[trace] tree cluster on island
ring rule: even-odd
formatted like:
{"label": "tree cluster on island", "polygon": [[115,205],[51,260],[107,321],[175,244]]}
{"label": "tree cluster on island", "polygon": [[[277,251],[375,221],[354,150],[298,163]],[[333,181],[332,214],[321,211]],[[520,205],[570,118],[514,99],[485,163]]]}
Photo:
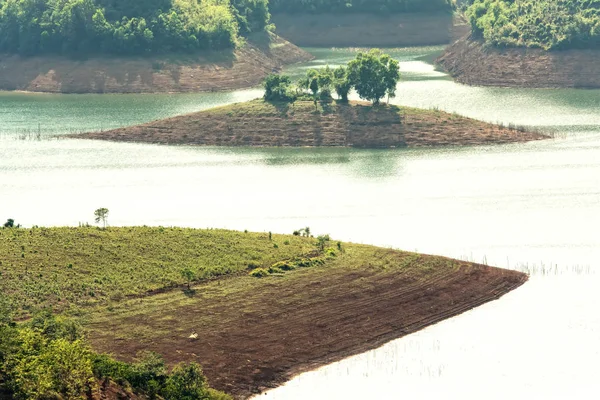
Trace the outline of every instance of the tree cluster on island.
{"label": "tree cluster on island", "polygon": [[99,54],[135,55],[153,53],[232,49],[243,42],[243,37],[252,33],[271,29],[268,0],[45,0],[0,0],[0,52],[25,55],[54,54],[80,55]]}
{"label": "tree cluster on island", "polygon": [[482,39],[487,43],[500,47],[518,47],[541,48],[547,50],[561,50],[575,48],[600,48],[600,1],[594,0],[473,0],[466,11],[474,36]]}
{"label": "tree cluster on island", "polygon": [[293,102],[299,99],[309,99],[315,102],[332,100],[332,92],[336,92],[339,102],[348,102],[348,97],[353,89],[361,99],[369,101],[376,105],[387,96],[388,100],[395,97],[397,84],[400,78],[399,62],[376,48],[366,53],[361,52],[345,66],[340,66],[334,69],[327,67],[320,69],[311,69],[294,84],[289,76],[275,74],[268,76],[264,84],[265,91],[264,100],[271,102]]}

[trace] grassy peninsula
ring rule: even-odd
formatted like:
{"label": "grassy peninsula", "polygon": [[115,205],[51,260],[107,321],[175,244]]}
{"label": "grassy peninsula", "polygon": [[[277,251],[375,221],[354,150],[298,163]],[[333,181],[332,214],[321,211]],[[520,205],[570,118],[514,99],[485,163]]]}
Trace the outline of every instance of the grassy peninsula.
{"label": "grassy peninsula", "polygon": [[475,0],[465,11],[471,27],[471,34],[452,44],[438,60],[439,64],[461,83],[486,86],[529,87],[559,87],[600,88],[600,6],[598,2],[579,0],[525,0],[516,2],[505,0]]}
{"label": "grassy peninsula", "polygon": [[[130,399],[154,389],[169,399],[178,399],[175,384],[192,373],[195,363],[201,364],[211,386],[241,399],[283,382],[296,373],[364,351],[497,298],[527,281],[525,274],[439,257],[334,241],[327,236],[310,237],[307,230],[290,235],[176,228],[146,227],[101,228],[97,227],[62,228],[0,229],[0,303],[20,320],[33,314],[35,318],[12,328],[6,324],[6,317],[0,318],[0,334],[16,341],[0,340],[0,386],[17,372],[6,367],[19,360],[44,362],[55,353],[19,353],[23,335],[49,344],[51,350],[60,344],[82,355],[70,365],[82,374],[92,372],[86,388],[93,386],[111,400],[126,392]],[[79,335],[63,316],[71,316],[84,323],[87,339],[71,340]],[[161,359],[139,351],[152,351],[163,355],[165,366],[180,365],[170,375],[164,372]],[[62,315],[40,318],[33,310],[44,306]],[[197,387],[212,399],[226,399],[203,383]],[[96,353],[110,353],[131,365],[112,360]],[[51,387],[53,378],[40,372]],[[157,383],[144,386],[151,379]]]}
{"label": "grassy peninsula", "polygon": [[547,138],[541,134],[487,123],[436,110],[426,110],[382,104],[374,107],[364,102],[341,102],[319,103],[316,110],[313,101],[299,100],[293,103],[273,103],[262,100],[255,100],[247,103],[235,104],[136,126],[107,131],[72,135],[79,138],[132,142],[184,145],[219,146],[259,146],[263,147],[282,146],[305,147],[329,146],[369,148],[451,146],[480,145],[531,141]]}

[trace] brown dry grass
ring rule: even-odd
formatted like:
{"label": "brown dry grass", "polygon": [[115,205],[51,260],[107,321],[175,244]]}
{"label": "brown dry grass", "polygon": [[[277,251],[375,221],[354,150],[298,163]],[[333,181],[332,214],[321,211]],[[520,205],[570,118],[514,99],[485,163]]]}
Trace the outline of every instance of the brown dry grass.
{"label": "brown dry grass", "polygon": [[225,146],[338,146],[376,148],[479,145],[530,141],[547,138],[542,134],[511,129],[439,111],[382,105],[377,107],[357,102],[349,104],[320,104],[317,111],[311,101],[298,101],[293,104],[273,104],[258,100],[232,105],[117,130],[74,135],[74,137],[117,141],[188,145]]}
{"label": "brown dry grass", "polygon": [[[372,349],[386,342],[403,336],[497,298],[523,284],[528,278],[523,274],[449,259],[359,245],[347,244],[345,253],[329,261],[325,265],[260,279],[242,276],[195,286],[196,295],[191,297],[179,292],[166,293],[146,298],[127,301],[110,310],[101,309],[90,316],[90,338],[95,350],[114,353],[119,359],[131,360],[140,350],[151,350],[163,354],[169,364],[185,361],[200,362],[212,386],[241,398],[281,384],[295,374]],[[187,339],[192,332],[198,333],[198,340]]]}

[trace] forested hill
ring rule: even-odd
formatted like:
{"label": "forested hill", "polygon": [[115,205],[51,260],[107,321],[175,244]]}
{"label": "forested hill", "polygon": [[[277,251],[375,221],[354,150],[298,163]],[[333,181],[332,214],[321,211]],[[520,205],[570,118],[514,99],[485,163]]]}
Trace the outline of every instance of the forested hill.
{"label": "forested hill", "polygon": [[453,0],[270,0],[270,8],[271,12],[276,13],[284,12],[289,13],[327,13],[331,12],[338,13],[395,13],[418,12],[451,12],[453,9]]}
{"label": "forested hill", "polygon": [[541,48],[547,50],[558,50],[574,48],[600,48],[600,0],[475,0],[467,10],[467,14],[474,35],[483,39],[488,43],[500,47],[520,47]]}
{"label": "forested hill", "polygon": [[99,53],[122,54],[139,54],[204,50],[218,50],[236,47],[240,37],[253,32],[265,30],[269,23],[268,0],[0,0],[0,52],[28,55],[45,54],[62,54],[77,55]]}

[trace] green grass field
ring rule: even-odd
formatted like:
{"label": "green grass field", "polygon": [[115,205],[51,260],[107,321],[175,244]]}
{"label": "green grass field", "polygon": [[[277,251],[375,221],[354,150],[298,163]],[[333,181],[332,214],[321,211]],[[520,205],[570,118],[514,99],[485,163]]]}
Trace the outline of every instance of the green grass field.
{"label": "green grass field", "polygon": [[250,268],[261,267],[269,268],[274,263],[308,254],[315,249],[315,239],[293,236],[274,235],[270,241],[268,233],[249,233],[220,230],[204,230],[177,228],[141,227],[109,228],[105,230],[93,227],[66,228],[0,229],[0,292],[9,297],[19,310],[19,315],[24,316],[35,309],[50,307],[55,311],[64,311],[73,306],[81,306],[118,301],[124,298],[181,286],[187,282],[180,272],[187,268],[193,272],[196,280],[204,280],[225,275],[246,274]]}

